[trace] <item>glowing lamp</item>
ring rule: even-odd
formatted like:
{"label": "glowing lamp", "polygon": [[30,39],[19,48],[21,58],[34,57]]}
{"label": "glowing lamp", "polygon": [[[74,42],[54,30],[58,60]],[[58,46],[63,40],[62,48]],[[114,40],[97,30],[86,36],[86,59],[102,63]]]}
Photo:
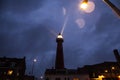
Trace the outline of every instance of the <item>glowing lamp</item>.
{"label": "glowing lamp", "polygon": [[105,76],[104,75],[100,75],[99,78],[105,78]]}
{"label": "glowing lamp", "polygon": [[8,75],[12,75],[13,71],[14,70],[9,70],[8,73]]}
{"label": "glowing lamp", "polygon": [[114,68],[116,67],[112,67],[112,70],[116,69]]}
{"label": "glowing lamp", "polygon": [[84,0],[79,4],[79,8],[84,11],[84,12],[89,13],[93,12],[95,8],[95,3],[91,1],[85,0]]}
{"label": "glowing lamp", "polygon": [[32,60],[35,62],[37,62],[37,59]]}
{"label": "glowing lamp", "polygon": [[117,77],[120,78],[120,75]]}
{"label": "glowing lamp", "polygon": [[61,38],[62,39],[63,38],[61,34],[60,33],[57,37],[57,38]]}
{"label": "glowing lamp", "polygon": [[41,76],[40,79],[43,79],[43,76]]}
{"label": "glowing lamp", "polygon": [[87,9],[88,6],[86,2],[84,2],[80,4],[80,8],[84,10]]}
{"label": "glowing lamp", "polygon": [[105,70],[105,72],[108,72],[108,70]]}
{"label": "glowing lamp", "polygon": [[80,8],[84,10],[86,10],[88,6],[88,0],[83,0],[80,5]]}

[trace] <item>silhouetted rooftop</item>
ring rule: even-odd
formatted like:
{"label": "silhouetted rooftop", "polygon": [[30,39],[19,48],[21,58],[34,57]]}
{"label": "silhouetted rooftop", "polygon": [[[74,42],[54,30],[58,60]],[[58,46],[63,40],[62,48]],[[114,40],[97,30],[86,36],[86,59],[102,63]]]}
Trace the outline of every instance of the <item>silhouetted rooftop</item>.
{"label": "silhouetted rooftop", "polygon": [[3,57],[1,58],[0,59],[0,67],[11,67],[22,66],[24,62],[24,67],[25,65],[25,57],[23,58],[11,58]]}

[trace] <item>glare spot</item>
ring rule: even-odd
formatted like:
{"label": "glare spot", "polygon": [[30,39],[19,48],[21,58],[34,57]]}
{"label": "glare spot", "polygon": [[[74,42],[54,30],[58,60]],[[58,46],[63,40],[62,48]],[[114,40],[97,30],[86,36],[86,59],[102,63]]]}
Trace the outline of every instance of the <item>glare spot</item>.
{"label": "glare spot", "polygon": [[43,76],[41,76],[40,79],[43,79]]}
{"label": "glare spot", "polygon": [[84,19],[78,19],[74,22],[76,22],[79,27],[79,28],[83,28],[85,26],[85,22]]}
{"label": "glare spot", "polygon": [[9,70],[8,73],[8,75],[12,75],[13,71],[11,70]]}
{"label": "glare spot", "polygon": [[37,62],[37,59],[32,60],[35,62]]}
{"label": "glare spot", "polygon": [[95,7],[95,3],[91,1],[88,1],[87,4],[83,3],[80,7],[80,9],[87,13],[90,13],[94,11]]}
{"label": "glare spot", "polygon": [[86,2],[82,3],[78,6],[83,10],[86,10],[88,6]]}
{"label": "glare spot", "polygon": [[61,34],[60,34],[56,37],[59,38],[63,38]]}

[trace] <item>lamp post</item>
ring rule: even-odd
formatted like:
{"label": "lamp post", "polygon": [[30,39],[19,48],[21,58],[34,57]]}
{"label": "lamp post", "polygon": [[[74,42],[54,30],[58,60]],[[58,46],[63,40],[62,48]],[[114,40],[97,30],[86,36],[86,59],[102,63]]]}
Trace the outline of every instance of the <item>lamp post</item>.
{"label": "lamp post", "polygon": [[34,65],[37,61],[37,59],[35,59],[33,60],[32,69],[32,74],[33,76]]}
{"label": "lamp post", "polygon": [[119,17],[120,19],[120,9],[117,8],[113,3],[108,0],[102,0],[113,10]]}
{"label": "lamp post", "polygon": [[[113,11],[117,14],[120,19],[120,9],[118,7],[108,0],[103,0]],[[87,9],[89,5],[88,6],[89,0],[83,0],[80,5],[80,7],[82,10],[86,10]],[[89,9],[90,9],[90,8],[89,7]]]}

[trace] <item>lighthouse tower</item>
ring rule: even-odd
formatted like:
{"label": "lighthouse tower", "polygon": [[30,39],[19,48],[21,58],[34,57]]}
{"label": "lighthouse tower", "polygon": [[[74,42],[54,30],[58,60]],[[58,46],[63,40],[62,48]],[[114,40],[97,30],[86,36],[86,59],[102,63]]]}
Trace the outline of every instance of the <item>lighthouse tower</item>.
{"label": "lighthouse tower", "polygon": [[63,39],[62,35],[59,33],[56,39],[57,45],[56,56],[55,65],[55,69],[64,69],[64,60],[63,49],[63,45],[62,44],[64,40]]}

